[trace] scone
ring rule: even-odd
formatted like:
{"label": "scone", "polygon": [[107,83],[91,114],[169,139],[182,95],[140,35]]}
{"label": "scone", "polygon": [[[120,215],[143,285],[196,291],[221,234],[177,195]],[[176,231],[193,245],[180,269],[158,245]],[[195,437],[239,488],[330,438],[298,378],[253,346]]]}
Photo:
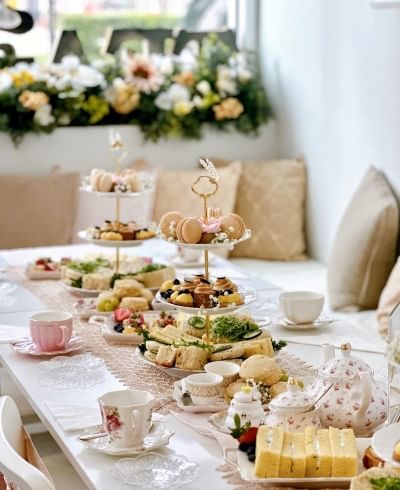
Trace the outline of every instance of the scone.
{"label": "scone", "polygon": [[263,355],[253,355],[244,361],[241,366],[239,374],[242,379],[250,378],[256,381],[261,381],[270,386],[276,383],[281,379],[282,371],[273,358]]}
{"label": "scone", "polygon": [[121,298],[128,296],[132,296],[133,297],[137,296],[141,296],[141,294],[143,289],[143,285],[134,279],[120,279],[115,281],[113,290],[115,295]]}

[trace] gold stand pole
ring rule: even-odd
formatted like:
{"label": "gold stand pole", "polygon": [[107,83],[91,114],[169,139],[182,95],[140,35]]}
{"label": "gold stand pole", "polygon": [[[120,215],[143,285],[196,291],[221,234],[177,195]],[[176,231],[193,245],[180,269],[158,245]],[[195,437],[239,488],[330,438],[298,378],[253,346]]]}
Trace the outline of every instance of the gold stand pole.
{"label": "gold stand pole", "polygon": [[211,343],[212,342],[211,335],[211,324],[210,315],[207,313],[205,316],[205,321],[206,337],[206,341],[207,343]]}
{"label": "gold stand pole", "polygon": [[[119,224],[120,218],[120,196],[117,195],[116,198],[116,220]],[[119,272],[120,260],[120,248],[118,247],[116,247],[116,262],[115,269],[117,273]]]}

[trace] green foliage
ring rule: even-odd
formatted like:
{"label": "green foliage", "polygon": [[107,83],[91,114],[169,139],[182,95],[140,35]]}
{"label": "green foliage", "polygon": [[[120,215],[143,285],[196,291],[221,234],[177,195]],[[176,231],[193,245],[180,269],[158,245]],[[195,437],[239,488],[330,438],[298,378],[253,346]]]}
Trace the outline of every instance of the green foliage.
{"label": "green foliage", "polygon": [[384,478],[371,479],[370,482],[373,489],[374,490],[399,490],[400,488],[400,477],[382,477]]}
{"label": "green foliage", "polygon": [[233,438],[237,439],[246,432],[250,429],[251,424],[249,421],[244,424],[245,425],[241,425],[241,421],[240,416],[236,413],[234,416],[234,426],[231,430],[231,434]]}

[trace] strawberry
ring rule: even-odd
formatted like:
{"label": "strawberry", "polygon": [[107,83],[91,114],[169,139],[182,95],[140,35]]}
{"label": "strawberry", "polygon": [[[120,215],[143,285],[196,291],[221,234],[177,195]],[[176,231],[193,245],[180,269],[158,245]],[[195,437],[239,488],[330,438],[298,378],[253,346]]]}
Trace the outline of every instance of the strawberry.
{"label": "strawberry", "polygon": [[117,308],[114,312],[114,318],[116,322],[121,323],[123,322],[123,320],[129,319],[131,315],[131,310],[127,308]]}
{"label": "strawberry", "polygon": [[258,428],[259,427],[250,427],[247,431],[242,434],[238,439],[238,442],[241,444],[251,445],[255,444]]}

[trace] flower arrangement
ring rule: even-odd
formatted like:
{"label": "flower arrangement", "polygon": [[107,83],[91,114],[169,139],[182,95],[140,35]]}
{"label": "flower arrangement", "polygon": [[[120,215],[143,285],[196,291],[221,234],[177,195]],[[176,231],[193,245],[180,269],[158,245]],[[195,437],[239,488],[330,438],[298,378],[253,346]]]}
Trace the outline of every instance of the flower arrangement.
{"label": "flower arrangement", "polygon": [[46,65],[19,63],[14,66],[0,69],[0,131],[8,132],[17,145],[28,132],[52,132],[55,128],[63,126],[87,126],[111,124],[131,124],[139,126],[147,140],[156,141],[164,137],[200,138],[203,124],[210,124],[219,129],[227,129],[232,126],[242,133],[256,133],[258,128],[272,117],[272,111],[255,66],[249,55],[232,51],[216,37],[210,36],[202,45],[201,49],[193,47],[185,49],[179,56],[155,54],[147,56],[125,53],[89,65],[81,64],[79,59],[72,55],[64,57],[60,63]]}

